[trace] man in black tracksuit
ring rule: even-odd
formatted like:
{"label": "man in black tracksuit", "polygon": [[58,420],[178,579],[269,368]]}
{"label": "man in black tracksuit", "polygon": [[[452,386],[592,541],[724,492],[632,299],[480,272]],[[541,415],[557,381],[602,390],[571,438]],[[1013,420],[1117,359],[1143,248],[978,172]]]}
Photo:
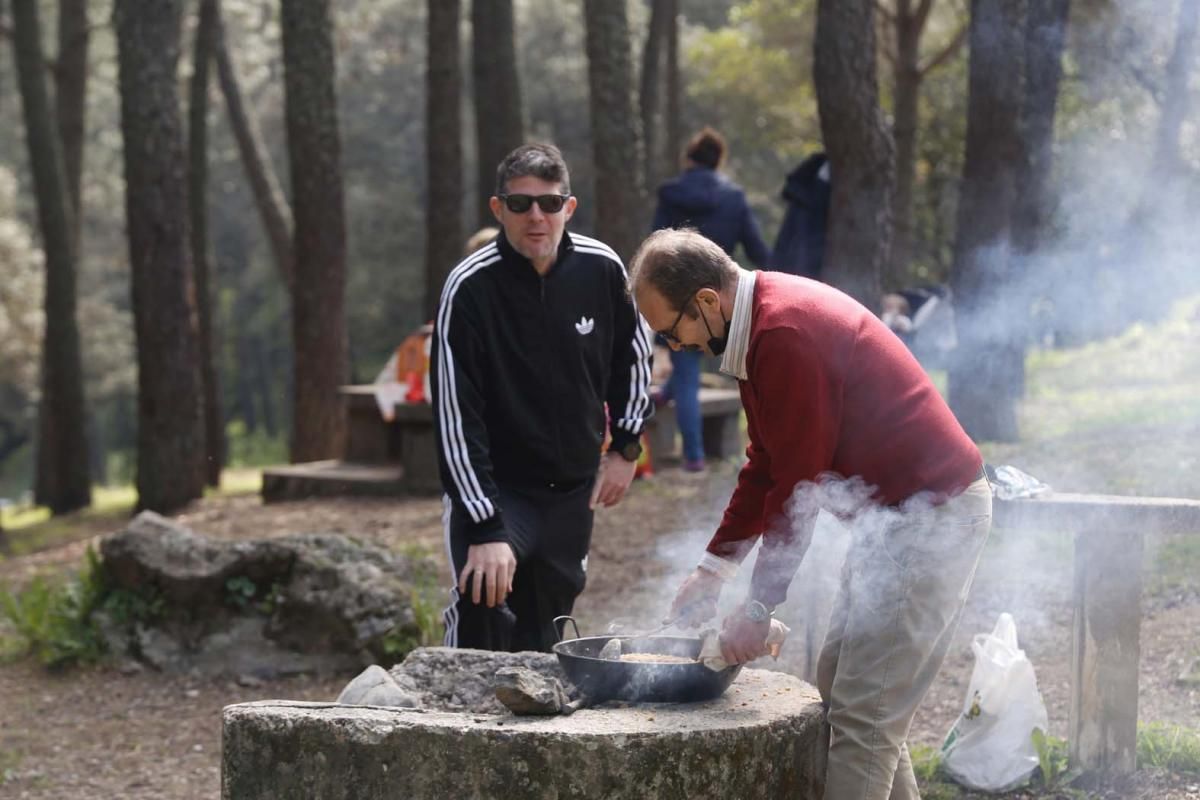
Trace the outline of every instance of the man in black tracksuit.
{"label": "man in black tracksuit", "polygon": [[[510,153],[498,167],[496,195],[489,202],[503,230],[497,239],[464,259],[447,277],[437,316],[432,349],[431,381],[442,481],[446,494],[448,547],[456,584],[444,616],[447,645],[498,650],[548,650],[557,639],[553,617],[569,613],[584,584],[594,507],[618,503],[631,482],[640,450],[639,437],[653,409],[648,394],[651,349],[649,333],[627,293],[624,265],[608,245],[564,230],[576,206],[561,153],[550,145],[525,145]],[[600,455],[607,424],[612,440],[602,464]]]}

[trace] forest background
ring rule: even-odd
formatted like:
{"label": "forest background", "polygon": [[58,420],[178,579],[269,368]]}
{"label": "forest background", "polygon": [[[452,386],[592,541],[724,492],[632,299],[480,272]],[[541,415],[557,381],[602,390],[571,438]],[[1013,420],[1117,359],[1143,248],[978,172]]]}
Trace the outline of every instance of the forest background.
{"label": "forest background", "polygon": [[[785,173],[822,146],[821,85],[830,109],[838,97],[861,92],[865,108],[876,110],[886,148],[872,155],[840,144],[834,165],[888,163],[878,174],[887,195],[865,192],[883,236],[861,231],[867,257],[849,261],[840,284],[870,304],[873,290],[949,282],[970,298],[1018,287],[1016,304],[989,303],[967,326],[1004,328],[1000,335],[963,349],[972,354],[1091,341],[1163,315],[1171,300],[1200,287],[1194,256],[1197,232],[1188,219],[1199,188],[1200,138],[1194,117],[1196,0],[1083,0],[1029,5],[1015,0],[907,0],[839,4],[841,18],[814,0],[699,0],[614,3],[428,3],[405,0],[345,0],[327,15],[341,151],[330,180],[344,200],[344,360],[338,382],[370,382],[400,340],[428,318],[440,281],[466,235],[489,220],[482,209],[499,144],[530,139],[557,142],[566,156],[580,205],[571,229],[603,236],[615,227],[636,241],[649,226],[653,186],[678,170],[681,141],[701,124],[717,127],[731,143],[727,172],[743,186],[770,242],[786,209],[779,195]],[[123,150],[122,94],[137,88],[120,73],[121,3],[16,0],[0,14],[0,327],[0,497],[17,498],[38,486],[38,422],[48,303],[38,206],[20,90],[20,8],[38,9],[46,81],[63,125],[71,75],[85,79],[74,165],[69,145],[60,161],[79,175],[74,273],[83,403],[62,415],[85,422],[89,480],[96,484],[133,482],[139,458],[138,366],[154,343],[136,337]],[[328,452],[334,437],[307,448],[297,422],[296,365],[320,360],[296,350],[296,298],[282,265],[318,226],[296,223],[289,257],[269,234],[226,110],[222,69],[232,70],[278,201],[294,194],[290,186],[285,27],[288,3],[223,0],[213,76],[196,95],[197,50],[204,4],[170,3],[178,37],[169,45],[126,29],[126,75],[133,75],[135,46],[164,50],[177,78],[180,137],[188,109],[199,108],[206,135],[204,201],[208,263],[200,333],[211,348],[209,379],[223,444],[205,451],[232,466],[302,460]],[[989,184],[967,166],[970,120],[976,120],[978,163],[1008,169],[1008,199],[1037,196],[1037,247],[1006,256],[1000,269],[977,255],[992,234],[959,203],[964,191],[987,195]],[[1004,144],[1046,83],[1034,71],[1034,10],[1061,16],[1046,29],[1059,35],[1049,107],[1049,156]],[[868,42],[866,69],[822,79],[820,51],[849,50]],[[599,50],[625,58],[589,58],[588,40],[602,43],[606,24],[627,46]],[[996,57],[979,46],[974,74],[970,44],[996,39],[1017,46]],[[141,487],[143,506],[167,508],[184,500]],[[603,69],[613,70],[624,96],[605,101]],[[1020,366],[1004,375],[1002,396],[1020,395]],[[79,506],[52,488],[43,500],[57,511]],[[982,439],[1015,438],[1012,427],[972,433]],[[1004,99],[1024,91],[1024,112]],[[158,354],[168,365],[187,349]],[[639,149],[620,149],[631,130]],[[180,405],[181,418],[199,413],[194,405]],[[281,224],[292,225],[285,199]],[[517,100],[496,110],[500,96]],[[476,26],[490,35],[475,43]]]}

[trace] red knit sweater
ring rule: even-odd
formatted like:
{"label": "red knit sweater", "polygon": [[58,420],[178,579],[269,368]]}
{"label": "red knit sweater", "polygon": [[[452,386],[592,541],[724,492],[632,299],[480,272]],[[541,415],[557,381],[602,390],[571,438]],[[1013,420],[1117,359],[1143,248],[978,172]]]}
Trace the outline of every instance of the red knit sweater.
{"label": "red knit sweater", "polygon": [[858,477],[874,488],[874,501],[893,505],[921,492],[929,492],[935,502],[963,491],[979,473],[982,458],[923,369],[897,336],[864,307],[842,292],[815,281],[774,272],[757,273],[746,365],[748,380],[738,382],[749,428],[748,463],[744,466],[722,522],[707,550],[723,558],[741,560],[760,534],[766,534],[766,544],[791,535],[790,525],[780,525],[785,505],[798,483],[832,472],[848,478]]}

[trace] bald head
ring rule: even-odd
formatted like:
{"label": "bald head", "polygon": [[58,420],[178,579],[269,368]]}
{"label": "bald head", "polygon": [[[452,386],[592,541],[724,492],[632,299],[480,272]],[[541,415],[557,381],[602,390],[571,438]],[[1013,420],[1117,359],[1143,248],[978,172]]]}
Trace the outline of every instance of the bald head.
{"label": "bald head", "polygon": [[631,261],[630,270],[630,292],[637,298],[645,288],[652,288],[676,310],[682,309],[702,288],[712,288],[719,294],[728,286],[736,282],[738,266],[719,246],[696,231],[686,229],[662,229],[651,234],[641,245]]}

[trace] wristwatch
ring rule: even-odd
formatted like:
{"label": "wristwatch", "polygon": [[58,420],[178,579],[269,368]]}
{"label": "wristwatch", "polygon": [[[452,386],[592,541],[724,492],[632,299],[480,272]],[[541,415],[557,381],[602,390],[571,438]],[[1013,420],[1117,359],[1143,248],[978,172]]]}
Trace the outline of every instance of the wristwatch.
{"label": "wristwatch", "polygon": [[758,624],[769,620],[773,614],[773,609],[768,607],[758,600],[750,600],[745,607],[745,614],[747,619]]}
{"label": "wristwatch", "polygon": [[618,452],[621,457],[630,462],[637,462],[642,452],[642,447],[637,439],[634,439],[629,442],[620,448]]}

